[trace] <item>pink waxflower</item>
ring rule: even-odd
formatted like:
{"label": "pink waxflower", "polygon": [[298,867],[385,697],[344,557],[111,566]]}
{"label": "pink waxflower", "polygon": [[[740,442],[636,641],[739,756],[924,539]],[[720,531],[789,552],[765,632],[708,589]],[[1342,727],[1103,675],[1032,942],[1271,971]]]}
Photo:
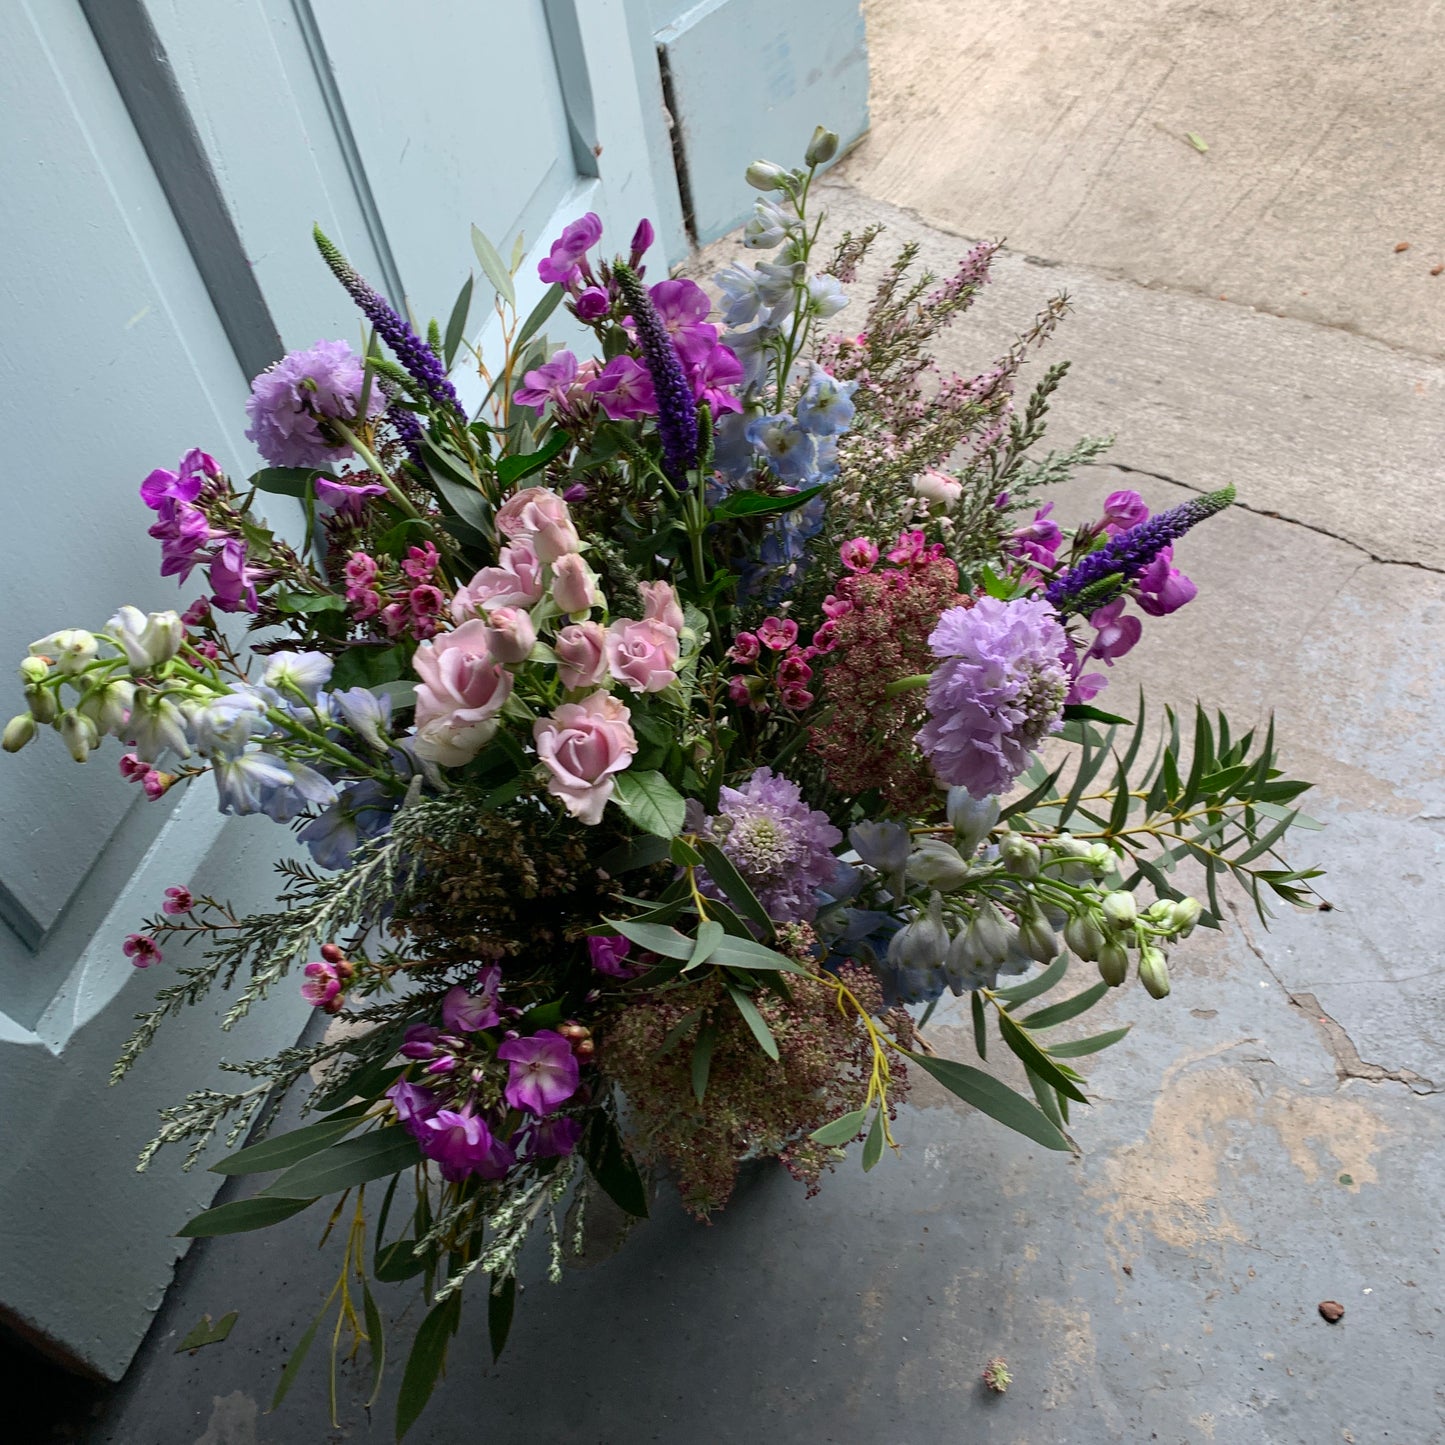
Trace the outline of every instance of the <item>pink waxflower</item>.
{"label": "pink waxflower", "polygon": [[414,546],[409,548],[408,556],[401,564],[403,572],[415,581],[421,583],[429,581],[433,574],[439,561],[439,555],[434,545],[429,541],[420,547]]}
{"label": "pink waxflower", "polygon": [[680,635],[685,625],[684,612],[670,583],[661,580],[652,582],[640,582],[638,586],[644,602],[643,614],[644,620],[656,620],[671,628]]}
{"label": "pink waxflower", "polygon": [[814,695],[804,687],[799,685],[783,687],[780,695],[783,706],[793,711],[802,711],[811,705],[815,700]]}
{"label": "pink waxflower", "polygon": [[1130,528],[1146,520],[1149,515],[1149,510],[1140,494],[1131,490],[1121,490],[1110,493],[1105,499],[1103,506],[1103,521],[1105,531],[1112,535]]}
{"label": "pink waxflower", "polygon": [[178,779],[178,775],[152,768],[146,775],[140,778],[141,785],[148,799],[154,801],[163,796]]}
{"label": "pink waxflower", "polygon": [[638,746],[625,704],[601,690],[576,703],[562,703],[551,716],[536,720],[532,730],[538,757],[550,772],[549,793],[561,799],[568,811],[586,825],[597,825],[614,788],[613,775],[627,768]]}
{"label": "pink waxflower", "polygon": [[411,631],[420,641],[435,636],[439,628],[438,619],[447,607],[447,597],[435,586],[428,583],[415,586],[407,595],[406,606]]}
{"label": "pink waxflower", "polygon": [[579,1069],[568,1040],[552,1030],[541,1030],[529,1037],[510,1039],[499,1046],[496,1057],[508,1063],[510,1077],[504,1091],[507,1104],[540,1116],[551,1113],[576,1093],[580,1078]]}
{"label": "pink waxflower", "polygon": [[537,635],[529,614],[521,609],[503,607],[492,609],[484,623],[489,652],[494,661],[506,667],[526,661],[537,641]]}
{"label": "pink waxflower", "polygon": [[744,631],[738,633],[728,653],[729,658],[740,665],[746,665],[752,663],[760,656],[761,644],[756,634]]}
{"label": "pink waxflower", "polygon": [[1089,617],[1090,625],[1098,631],[1093,643],[1085,654],[1085,658],[1097,658],[1111,667],[1116,659],[1126,654],[1139,640],[1142,634],[1142,624],[1137,617],[1123,615],[1126,599],[1121,597],[1103,607],[1096,609]]}
{"label": "pink waxflower", "polygon": [[563,627],[556,636],[554,648],[559,664],[559,678],[565,689],[574,690],[596,686],[607,674],[606,631],[600,624],[591,620]]}
{"label": "pink waxflower", "polygon": [[635,692],[657,693],[677,680],[675,668],[679,658],[680,646],[677,632],[666,624],[653,620],[618,619],[608,628],[606,644],[608,665],[611,676]]}
{"label": "pink waxflower", "polygon": [[181,615],[182,625],[188,629],[195,629],[207,625],[211,620],[211,609],[208,597],[203,596],[196,599]]}
{"label": "pink waxflower", "polygon": [[335,965],[320,960],[307,963],[303,971],[306,980],[301,986],[302,997],[313,1006],[331,1014],[338,1012],[342,1005],[341,997],[343,982]]}
{"label": "pink waxflower", "polygon": [[544,487],[531,487],[513,494],[499,509],[496,516],[496,528],[512,542],[525,542],[543,563],[555,563],[560,557],[580,550],[581,542],[566,503],[561,496]]}
{"label": "pink waxflower", "polygon": [[172,886],[165,889],[163,907],[164,913],[175,916],[190,913],[194,906],[194,900],[190,891],[182,886]]}
{"label": "pink waxflower", "polygon": [[923,531],[902,531],[894,547],[888,554],[889,561],[899,566],[906,566],[925,558],[927,554],[926,540]]}
{"label": "pink waxflower", "polygon": [[612,977],[628,979],[636,975],[639,969],[625,962],[632,946],[631,941],[619,934],[589,935],[587,942],[590,962],[597,971]]}
{"label": "pink waxflower", "polygon": [[553,567],[552,597],[561,612],[568,614],[588,612],[602,601],[595,574],[579,553],[570,553],[559,558]]}
{"label": "pink waxflower", "polygon": [[830,618],[815,629],[812,645],[815,655],[827,653],[835,649],[838,644],[837,635],[837,622]]}
{"label": "pink waxflower", "polygon": [[777,676],[779,684],[784,686],[795,685],[800,686],[807,683],[812,678],[812,669],[800,652],[794,651],[784,658],[778,667]]}
{"label": "pink waxflower", "polygon": [[797,621],[770,616],[757,627],[757,639],[764,647],[781,652],[793,647],[797,640],[798,628]]}
{"label": "pink waxflower", "polygon": [[459,624],[476,616],[479,611],[503,606],[531,608],[543,596],[542,565],[531,546],[524,540],[500,549],[497,565],[481,569],[454,596],[451,606],[453,620]]}
{"label": "pink waxflower", "polygon": [[853,603],[849,600],[830,594],[823,599],[821,606],[826,618],[833,622],[850,614],[853,609]]}
{"label": "pink waxflower", "polygon": [[412,666],[422,680],[416,691],[416,753],[425,760],[457,767],[471,760],[492,737],[498,726],[497,716],[512,691],[511,675],[491,658],[487,624],[475,618],[432,641],[422,643],[413,655]]}
{"label": "pink waxflower", "polygon": [[872,540],[864,537],[856,537],[842,544],[840,551],[840,558],[844,566],[851,572],[867,572],[878,562],[879,548]]}
{"label": "pink waxflower", "polygon": [[348,592],[354,588],[359,590],[370,587],[374,583],[378,570],[378,562],[369,555],[360,551],[353,551],[348,558],[343,571]]}
{"label": "pink waxflower", "polygon": [[162,961],[163,955],[155,937],[134,933],[127,936],[122,945],[123,954],[138,968],[145,968]]}
{"label": "pink waxflower", "polygon": [[1165,546],[1139,574],[1135,582],[1137,603],[1144,611],[1154,616],[1168,615],[1193,600],[1197,593],[1197,586],[1185,575],[1172,566],[1172,546]]}
{"label": "pink waxflower", "polygon": [[153,770],[151,764],[140,760],[135,753],[126,753],[119,759],[119,770],[122,777],[128,780],[142,780]]}

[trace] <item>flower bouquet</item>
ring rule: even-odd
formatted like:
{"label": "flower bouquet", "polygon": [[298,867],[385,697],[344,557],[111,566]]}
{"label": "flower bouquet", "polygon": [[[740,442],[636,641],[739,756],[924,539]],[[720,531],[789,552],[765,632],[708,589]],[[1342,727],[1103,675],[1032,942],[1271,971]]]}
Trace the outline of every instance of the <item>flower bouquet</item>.
{"label": "flower bouquet", "polygon": [[[911,246],[886,266],[860,323],[836,329],[875,229],[822,246],[812,187],[837,138],[820,129],[800,169],[755,164],[746,179],[763,194],[743,238],[761,262],[726,268],[715,300],[689,278],[647,280],[648,222],[609,260],[595,215],[570,224],[539,267],[545,297],[523,318],[514,298],[522,244],[509,263],[477,232],[478,263],[497,300],[487,354],[470,347],[473,280],[425,339],[317,233],[321,256],[370,324],[362,352],[332,340],[289,354],[252,383],[248,435],[267,464],[239,486],[199,449],[141,483],[166,575],[207,583],[181,614],[123,607],[97,632],[70,627],[36,641],[21,666],[27,708],[3,732],[14,752],[50,723],[80,763],[110,734],[124,746],[119,768],[153,799],[209,773],[222,810],[291,825],[276,910],[247,916],[178,885],[123,947],[138,968],[193,950],[140,1022],[114,1073],[124,1075],[165,1019],[219,987],[236,991],[224,1028],[286,980],[334,1024],[270,1059],[222,1066],[250,1081],[233,1094],[202,1089],[166,1112],[141,1166],[164,1144],[251,1141],[214,1167],[257,1186],[189,1223],[193,1237],[264,1227],[311,1208],[348,1222],[330,1310],[382,1359],[381,1318],[368,1281],[418,1280],[429,1306],[406,1363],[396,1425],[404,1434],[433,1390],[470,1280],[481,1282],[494,1350],[506,1342],[523,1242],[544,1227],[555,1279],[598,1191],[633,1217],[648,1211],[647,1169],[664,1165],[698,1217],[724,1205],[744,1158],[775,1158],[810,1191],[852,1150],[868,1171],[884,1156],[913,1070],[1047,1148],[1068,1151],[1070,1106],[1087,1102],[1076,1061],[1117,1041],[1124,1027],[1058,1043],[1054,1031],[1136,975],[1153,998],[1169,993],[1167,949],[1221,917],[1220,881],[1300,904],[1311,876],[1275,858],[1305,784],[1280,776],[1271,731],[1236,734],[1199,710],[1187,744],[1172,711],[1153,745],[1141,701],[1132,719],[1096,707],[1108,667],[1196,592],[1171,551],[1189,529],[1230,503],[1231,487],[1152,516],[1136,492],[1114,492],[1097,521],[1066,533],[1034,496],[1104,450],[1100,440],[1037,456],[1059,364],[1016,400],[1018,372],[1064,315],[1061,297],[981,376],[941,375],[927,348],[985,285],[994,246],[976,246],[949,277],[918,274]],[[943,995],[968,996],[978,1055],[997,1045],[1021,1060],[1031,1094],[932,1048],[926,1024]],[[310,1072],[309,1123],[271,1133],[281,1099]],[[475,416],[462,407],[448,374],[466,355],[488,390]],[[1047,1003],[1073,957],[1097,966],[1098,980]],[[560,309],[576,344],[560,350],[542,331]],[[278,1400],[296,1376],[314,1325],[282,1374]],[[283,536],[258,514],[267,493],[290,530]],[[1200,899],[1176,887],[1178,865],[1192,867]]]}

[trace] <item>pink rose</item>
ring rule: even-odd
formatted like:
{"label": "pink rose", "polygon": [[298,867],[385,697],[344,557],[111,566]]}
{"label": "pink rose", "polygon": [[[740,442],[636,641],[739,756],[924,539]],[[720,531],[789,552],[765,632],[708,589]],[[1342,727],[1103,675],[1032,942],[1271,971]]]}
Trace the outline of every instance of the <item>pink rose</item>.
{"label": "pink rose", "polygon": [[601,602],[601,596],[596,584],[596,575],[579,554],[571,553],[559,557],[553,567],[552,598],[562,613],[585,613]]}
{"label": "pink rose", "polygon": [[684,611],[677,601],[675,591],[667,581],[639,582],[639,589],[644,601],[643,619],[662,622],[680,635],[685,625]]}
{"label": "pink rose", "polygon": [[448,766],[459,766],[471,760],[492,737],[498,726],[497,715],[512,691],[511,676],[490,657],[486,624],[477,618],[418,647],[412,658],[413,668],[423,681],[416,689],[416,753],[423,758]]}
{"label": "pink rose", "polygon": [[581,542],[571,518],[569,509],[562,497],[546,488],[532,487],[513,494],[498,511],[495,522],[499,531],[513,541],[526,541],[543,562],[555,563],[559,557],[580,551]]}
{"label": "pink rose", "polygon": [[600,690],[577,703],[562,703],[551,717],[539,718],[532,727],[537,756],[552,774],[548,792],[562,800],[568,811],[586,825],[597,825],[614,787],[612,775],[628,767],[638,745],[630,724],[628,708],[618,699]]}
{"label": "pink rose", "polygon": [[609,626],[606,643],[608,666],[612,677],[636,692],[659,692],[677,679],[675,669],[680,650],[678,634],[674,629],[656,620],[619,619]]}
{"label": "pink rose", "polygon": [[490,610],[485,623],[488,649],[493,660],[505,666],[518,664],[526,660],[538,640],[536,632],[527,611],[511,607],[499,607]]}
{"label": "pink rose", "polygon": [[542,565],[530,546],[524,542],[501,548],[497,565],[481,569],[453,598],[451,608],[453,619],[460,624],[477,615],[478,611],[499,607],[532,607],[543,596]]}
{"label": "pink rose", "polygon": [[596,686],[607,674],[606,631],[599,623],[588,621],[563,627],[556,636],[554,648],[559,661],[559,678],[566,689],[573,690]]}

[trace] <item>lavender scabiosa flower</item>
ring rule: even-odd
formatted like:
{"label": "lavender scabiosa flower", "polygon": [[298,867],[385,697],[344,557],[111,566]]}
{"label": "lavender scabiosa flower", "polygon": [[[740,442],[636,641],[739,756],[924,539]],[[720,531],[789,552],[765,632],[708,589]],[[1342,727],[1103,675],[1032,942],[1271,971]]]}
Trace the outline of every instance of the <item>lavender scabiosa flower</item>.
{"label": "lavender scabiosa flower", "polygon": [[[826,814],[808,807],[797,784],[766,767],[758,769],[741,788],[722,787],[718,814],[704,825],[752,888],[771,918],[778,922],[811,922],[820,906],[816,894],[834,879],[837,861],[832,851],[842,840],[842,833],[829,822]],[[716,895],[716,888],[709,882],[706,887]]]}
{"label": "lavender scabiosa flower", "polygon": [[983,596],[970,607],[953,607],[943,613],[928,640],[931,651],[943,660],[929,683],[927,697],[929,719],[915,737],[942,784],[965,787],[977,799],[1003,793],[1023,770],[1044,737],[1058,729],[1070,680],[1059,658],[1067,639],[1054,609],[1038,597],[1001,601]]}
{"label": "lavender scabiosa flower", "polygon": [[1145,570],[1162,551],[1191,528],[1231,504],[1236,494],[1232,483],[1226,488],[1204,495],[1156,515],[1117,535],[1104,546],[1090,554],[1046,589],[1045,596],[1061,615],[1083,611],[1092,611],[1110,601]]}
{"label": "lavender scabiosa flower", "polygon": [[[292,351],[254,379],[245,410],[252,423],[246,434],[269,464],[281,467],[325,466],[350,454],[351,448],[327,431],[328,419],[352,426],[360,409],[364,375],[363,359],[344,341],[320,341],[305,350]],[[369,417],[381,411],[382,398],[374,389],[366,405]]]}
{"label": "lavender scabiosa flower", "polygon": [[346,260],[318,226],[313,231],[315,242],[327,265],[409,374],[439,409],[452,411],[465,422],[466,416],[441,360],[412,327]]}
{"label": "lavender scabiosa flower", "polygon": [[644,363],[652,380],[658,408],[658,430],[662,445],[664,470],[673,481],[680,481],[697,462],[700,445],[696,404],[681,356],[650,295],[632,269],[619,263],[612,272],[630,312]]}

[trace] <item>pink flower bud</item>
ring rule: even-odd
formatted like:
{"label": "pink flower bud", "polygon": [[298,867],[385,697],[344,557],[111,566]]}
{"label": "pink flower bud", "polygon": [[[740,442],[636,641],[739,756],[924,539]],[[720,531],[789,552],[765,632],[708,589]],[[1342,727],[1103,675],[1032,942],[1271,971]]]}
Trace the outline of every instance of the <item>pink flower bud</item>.
{"label": "pink flower bud", "polygon": [[596,576],[580,554],[570,553],[559,558],[553,568],[552,597],[559,609],[566,614],[585,613],[601,602]]}
{"label": "pink flower bud", "polygon": [[683,610],[677,599],[673,588],[667,581],[639,582],[639,589],[644,600],[643,619],[659,621],[680,634],[686,625]]}
{"label": "pink flower bud", "polygon": [[536,631],[527,612],[517,608],[504,607],[494,609],[488,614],[485,626],[488,652],[494,661],[504,666],[520,664],[528,657],[537,641]]}
{"label": "pink flower bud", "polygon": [[576,690],[595,686],[607,675],[606,633],[602,626],[596,622],[589,621],[563,627],[557,634],[554,647],[559,663],[559,678],[565,689]]}

